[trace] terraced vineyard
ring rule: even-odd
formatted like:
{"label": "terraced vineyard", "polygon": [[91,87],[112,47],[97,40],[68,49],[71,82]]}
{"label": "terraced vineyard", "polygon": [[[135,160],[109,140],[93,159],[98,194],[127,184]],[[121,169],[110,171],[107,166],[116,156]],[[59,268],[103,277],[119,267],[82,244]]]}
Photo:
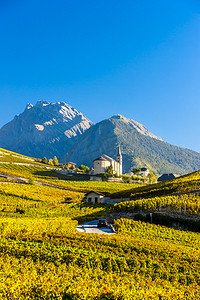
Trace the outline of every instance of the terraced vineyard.
{"label": "terraced vineyard", "polygon": [[[107,235],[87,234],[75,231],[76,226],[83,223],[86,217],[87,221],[103,218],[115,209],[127,211],[156,210],[161,206],[169,211],[182,210],[187,213],[199,216],[199,197],[194,195],[184,195],[144,198],[120,204],[114,207],[110,205],[88,204],[83,201],[83,193],[32,184],[19,184],[8,182],[5,178],[0,185],[0,299],[46,299],[63,299],[101,300],[106,299],[115,300],[168,299],[183,300],[200,298],[200,234],[198,233],[176,230],[162,226],[125,219],[115,220],[115,226],[118,231],[116,235]],[[7,163],[7,172],[18,172],[22,176],[38,178],[33,172],[39,172],[40,167],[16,165]],[[101,183],[75,182],[74,187],[85,190],[92,187],[109,192],[118,190],[118,185],[108,185]],[[46,176],[43,180],[48,182],[53,181],[63,183],[60,179]],[[150,192],[150,187],[140,189]],[[187,184],[193,186],[188,178]],[[193,182],[194,174],[190,176]],[[74,185],[71,181],[69,186]],[[0,164],[5,169],[4,164]]]}
{"label": "terraced vineyard", "polygon": [[[87,192],[91,190],[95,190],[104,193],[109,196],[111,193],[125,190],[129,187],[134,188],[139,186],[138,184],[116,183],[108,182],[104,182],[80,181],[76,179],[72,181],[72,176],[64,175],[58,172],[56,172],[55,168],[38,162],[32,158],[25,157],[15,153],[2,149],[0,149],[0,173],[9,175],[14,176],[22,177],[27,179],[32,178],[33,181],[37,181],[48,184],[74,190],[79,191]],[[5,181],[10,181],[0,176],[0,182]],[[10,179],[13,181],[15,179]]]}
{"label": "terraced vineyard", "polygon": [[192,194],[186,195],[188,194],[184,194],[182,195],[172,196],[168,196],[149,198],[145,199],[135,200],[124,202],[118,203],[120,204],[115,204],[115,210],[118,211],[129,211],[133,212],[140,211],[164,211],[180,213],[185,214],[195,215],[199,216],[200,214],[200,197]]}
{"label": "terraced vineyard", "polygon": [[0,162],[14,163],[18,163],[31,164],[40,166],[44,167],[44,165],[39,162],[39,160],[18,154],[18,153],[13,152],[0,148]]}
{"label": "terraced vineyard", "polygon": [[114,193],[111,196],[111,198],[125,198],[129,197],[132,199],[148,198],[158,196],[162,196],[175,193],[188,192],[192,190],[200,190],[200,171],[199,171],[186,175],[170,180],[151,185],[128,189],[127,190]]}
{"label": "terraced vineyard", "polygon": [[198,233],[181,232],[163,227],[129,220],[116,221],[115,225],[118,230],[118,234],[113,236],[99,236],[95,234],[86,235],[75,231],[75,226],[86,218],[90,220],[104,216],[114,208],[106,205],[90,205],[81,201],[83,194],[46,187],[31,185],[22,185],[9,183],[0,185],[0,200],[1,214],[0,231],[1,235],[0,242],[0,272],[1,276],[0,289],[0,299],[7,299],[74,299],[193,299],[200,296],[199,251],[200,237]]}

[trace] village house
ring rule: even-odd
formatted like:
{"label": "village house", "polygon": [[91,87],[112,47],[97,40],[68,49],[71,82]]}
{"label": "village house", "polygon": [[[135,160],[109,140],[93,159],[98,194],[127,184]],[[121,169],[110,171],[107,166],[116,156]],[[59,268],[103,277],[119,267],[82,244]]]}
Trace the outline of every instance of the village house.
{"label": "village house", "polygon": [[64,166],[68,169],[73,170],[75,169],[76,164],[72,162],[67,162],[69,163],[64,163],[63,166]]}
{"label": "village house", "polygon": [[104,197],[105,195],[101,193],[95,191],[91,191],[87,193],[86,196],[86,201],[89,203],[94,203],[92,204],[99,203],[103,203],[104,201]]}
{"label": "village house", "polygon": [[145,177],[147,177],[150,171],[146,168],[144,167],[139,170],[141,170],[140,175],[140,176]]}
{"label": "village house", "polygon": [[98,158],[93,161],[93,175],[100,174],[101,174],[108,171],[108,168],[112,166],[113,172],[113,174],[117,173],[118,175],[122,175],[122,156],[120,148],[120,145],[118,148],[118,152],[116,160],[104,154]]}
{"label": "village house", "polygon": [[156,180],[159,182],[173,179],[178,177],[181,176],[176,174],[170,173],[168,174],[163,174]]}

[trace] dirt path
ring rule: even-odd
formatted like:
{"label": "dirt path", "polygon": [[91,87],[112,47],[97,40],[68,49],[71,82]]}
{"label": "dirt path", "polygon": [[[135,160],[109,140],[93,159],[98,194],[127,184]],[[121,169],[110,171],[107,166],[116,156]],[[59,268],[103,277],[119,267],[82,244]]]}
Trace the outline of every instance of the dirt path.
{"label": "dirt path", "polygon": [[[26,178],[13,175],[9,175],[5,173],[0,172],[0,177],[7,178],[7,179],[19,181],[20,182],[16,182],[16,184],[24,184],[28,183],[29,180]],[[58,186],[51,184],[46,183],[39,181],[34,181],[36,185],[40,185],[50,187],[59,189],[69,191],[80,193],[86,194],[85,193],[85,192],[79,190],[71,189],[59,186]],[[6,182],[0,182],[1,183],[8,183]]]}
{"label": "dirt path", "polygon": [[64,190],[71,191],[79,193],[81,193],[85,194],[85,192],[79,190],[71,189],[59,186],[54,185],[52,184],[44,183],[39,181],[35,181],[36,184],[39,185],[50,187],[51,187]]}
{"label": "dirt path", "polygon": [[0,161],[0,164],[9,164],[26,166],[36,167],[46,169],[55,170],[55,168],[53,167],[44,166],[37,164],[26,163],[16,162],[8,162]]}

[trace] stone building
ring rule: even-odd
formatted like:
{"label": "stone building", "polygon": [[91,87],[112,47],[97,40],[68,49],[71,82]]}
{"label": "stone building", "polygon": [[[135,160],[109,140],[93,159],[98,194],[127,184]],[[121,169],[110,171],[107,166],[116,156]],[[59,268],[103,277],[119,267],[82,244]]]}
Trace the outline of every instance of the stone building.
{"label": "stone building", "polygon": [[104,194],[94,191],[91,191],[87,193],[86,196],[86,201],[89,203],[94,203],[92,204],[99,203],[103,203],[104,201]]}
{"label": "stone building", "polygon": [[113,174],[117,173],[118,175],[122,175],[122,156],[120,148],[120,145],[118,148],[118,153],[116,159],[116,160],[104,154],[100,157],[94,160],[93,163],[93,173],[94,175],[99,174],[101,174],[108,171],[107,170],[111,165],[113,169]]}

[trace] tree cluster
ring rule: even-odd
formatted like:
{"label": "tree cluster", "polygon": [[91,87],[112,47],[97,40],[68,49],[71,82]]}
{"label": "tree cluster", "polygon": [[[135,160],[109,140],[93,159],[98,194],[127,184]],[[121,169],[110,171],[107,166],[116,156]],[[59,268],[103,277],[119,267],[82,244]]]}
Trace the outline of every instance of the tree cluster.
{"label": "tree cluster", "polygon": [[43,158],[41,161],[42,163],[47,164],[53,166],[58,166],[59,164],[58,160],[56,156],[53,157],[55,158],[47,160],[47,159],[48,158],[44,157]]}

